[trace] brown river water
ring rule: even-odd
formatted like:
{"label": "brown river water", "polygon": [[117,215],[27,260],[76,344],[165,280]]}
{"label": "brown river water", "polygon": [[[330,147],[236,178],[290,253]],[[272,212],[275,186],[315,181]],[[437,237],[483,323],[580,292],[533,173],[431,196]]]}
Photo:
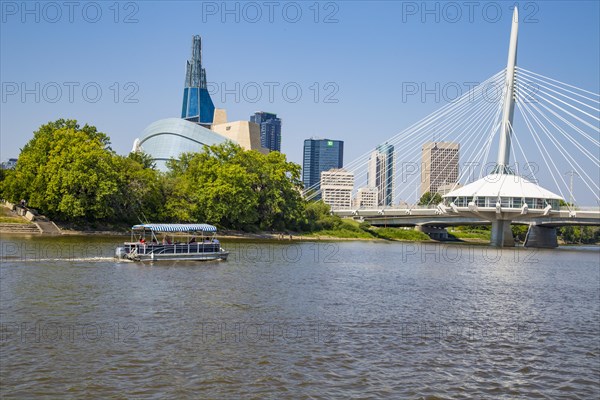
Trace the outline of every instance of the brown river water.
{"label": "brown river water", "polygon": [[112,259],[114,248],[124,238],[96,237],[27,238],[3,235],[0,244],[0,398],[212,398],[217,399],[262,398],[392,398],[590,399],[600,397],[600,249],[563,247],[555,250],[510,249],[501,251],[483,246],[420,244],[392,242],[223,242],[231,254],[227,262],[171,262],[149,263],[117,262]]}

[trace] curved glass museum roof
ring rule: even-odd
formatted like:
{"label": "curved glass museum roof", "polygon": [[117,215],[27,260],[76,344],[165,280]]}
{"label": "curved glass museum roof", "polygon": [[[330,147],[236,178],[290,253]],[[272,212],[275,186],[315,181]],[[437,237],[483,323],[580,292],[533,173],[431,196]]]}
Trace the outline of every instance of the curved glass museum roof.
{"label": "curved glass museum roof", "polygon": [[144,129],[139,144],[144,152],[150,155],[156,161],[156,167],[160,170],[167,170],[166,161],[172,158],[178,158],[179,155],[186,152],[198,152],[202,151],[204,145],[211,145],[224,143],[229,139],[217,133],[192,122],[183,119],[175,118],[168,118],[160,120],[154,122]]}

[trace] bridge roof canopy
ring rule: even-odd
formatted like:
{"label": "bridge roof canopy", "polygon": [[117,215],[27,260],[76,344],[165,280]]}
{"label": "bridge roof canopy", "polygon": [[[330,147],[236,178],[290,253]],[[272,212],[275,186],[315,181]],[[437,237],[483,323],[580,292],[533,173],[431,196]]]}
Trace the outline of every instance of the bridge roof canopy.
{"label": "bridge roof canopy", "polygon": [[443,198],[447,198],[451,199],[459,197],[489,197],[538,198],[545,199],[564,200],[560,196],[518,175],[508,174],[490,174],[476,181],[443,195]]}

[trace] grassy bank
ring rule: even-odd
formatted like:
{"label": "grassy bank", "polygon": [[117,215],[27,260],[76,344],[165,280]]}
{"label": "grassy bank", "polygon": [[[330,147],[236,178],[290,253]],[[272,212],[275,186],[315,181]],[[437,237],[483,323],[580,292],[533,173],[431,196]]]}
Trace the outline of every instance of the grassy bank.
{"label": "grassy bank", "polygon": [[389,240],[417,241],[427,241],[431,240],[429,236],[422,232],[417,231],[413,229],[389,228],[371,228],[370,231],[373,235],[375,235],[379,238]]}
{"label": "grassy bank", "polygon": [[488,230],[477,230],[477,229],[465,231],[465,230],[448,229],[448,233],[458,239],[464,240],[465,239],[470,240],[474,240],[489,241],[491,237],[491,232]]}
{"label": "grassy bank", "polygon": [[28,224],[32,223],[30,222],[24,218],[17,215],[12,212],[8,209],[4,207],[0,207],[0,223],[11,223],[24,224]]}
{"label": "grassy bank", "polygon": [[335,229],[324,230],[303,234],[300,237],[309,238],[332,238],[347,239],[386,240],[409,241],[431,241],[428,235],[411,229],[391,228],[379,228],[371,226],[367,224],[348,219],[344,219]]}

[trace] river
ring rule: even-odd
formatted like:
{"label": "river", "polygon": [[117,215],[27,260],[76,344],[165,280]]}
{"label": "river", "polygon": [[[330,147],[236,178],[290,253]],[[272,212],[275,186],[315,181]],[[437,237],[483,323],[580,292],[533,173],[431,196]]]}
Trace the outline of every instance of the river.
{"label": "river", "polygon": [[510,249],[501,251],[484,246],[449,245],[388,242],[223,242],[232,253],[226,262],[176,262],[148,263],[116,262],[111,258],[120,237],[20,237],[3,235],[0,245],[0,397],[5,398],[245,398],[565,398],[599,398],[600,392],[600,253],[598,248],[563,247],[555,250]]}

